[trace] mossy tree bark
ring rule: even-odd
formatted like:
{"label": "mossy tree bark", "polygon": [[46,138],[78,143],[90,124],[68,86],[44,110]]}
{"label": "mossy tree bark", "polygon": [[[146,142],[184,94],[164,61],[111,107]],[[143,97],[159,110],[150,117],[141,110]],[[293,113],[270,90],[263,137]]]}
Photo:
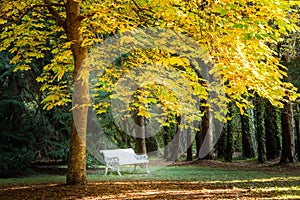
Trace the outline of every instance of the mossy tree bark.
{"label": "mossy tree bark", "polygon": [[280,155],[280,140],[279,133],[280,135],[279,128],[277,122],[277,114],[278,114],[277,110],[270,102],[266,102],[265,107],[264,122],[265,120],[264,126],[265,124],[266,142],[266,157],[268,160],[278,158]]}
{"label": "mossy tree bark", "polygon": [[251,136],[250,121],[249,116],[246,110],[245,112],[242,116],[241,114],[241,119],[242,137],[242,151],[243,157],[247,158],[251,158],[255,157],[255,152],[253,146],[252,138]]}

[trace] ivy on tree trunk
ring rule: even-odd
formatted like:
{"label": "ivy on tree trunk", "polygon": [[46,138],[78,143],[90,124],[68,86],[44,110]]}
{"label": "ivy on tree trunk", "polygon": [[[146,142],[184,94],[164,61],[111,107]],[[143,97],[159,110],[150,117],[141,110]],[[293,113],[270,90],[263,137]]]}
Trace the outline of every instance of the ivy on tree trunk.
{"label": "ivy on tree trunk", "polygon": [[270,102],[266,102],[265,107],[264,119],[265,123],[264,122],[265,127],[266,139],[266,157],[268,160],[278,158],[280,155],[280,145],[279,128],[277,122],[277,110]]}
{"label": "ivy on tree trunk", "polygon": [[253,143],[252,141],[250,125],[249,121],[249,117],[247,111],[242,115],[241,114],[241,119],[242,137],[242,152],[244,157],[247,158],[251,158],[255,157],[255,152],[253,147]]}

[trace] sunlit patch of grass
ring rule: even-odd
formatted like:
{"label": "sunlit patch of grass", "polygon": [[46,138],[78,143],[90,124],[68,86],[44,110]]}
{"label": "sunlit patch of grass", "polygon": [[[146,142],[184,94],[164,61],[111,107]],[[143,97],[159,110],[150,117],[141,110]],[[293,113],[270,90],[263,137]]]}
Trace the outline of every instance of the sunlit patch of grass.
{"label": "sunlit patch of grass", "polygon": [[[161,168],[152,167],[150,168],[151,174],[146,174],[145,169],[139,168],[133,174],[133,166],[124,166],[121,168],[122,178],[115,173],[104,176],[104,170],[100,169],[96,174],[88,174],[88,182],[113,181],[113,182],[120,181],[122,182],[127,181],[158,181],[181,182],[191,182],[199,184],[205,184],[208,188],[212,187],[221,188],[236,188],[245,189],[255,193],[261,192],[274,194],[273,196],[279,197],[294,196],[296,197],[300,195],[299,187],[294,185],[300,185],[300,177],[292,176],[281,174],[267,173],[264,171],[247,171],[227,169],[221,169],[205,167],[191,166],[174,166]],[[65,176],[51,175],[47,175],[46,174],[22,178],[0,179],[0,186],[26,185],[37,184],[45,184],[54,183],[61,184],[65,183],[66,178]]]}
{"label": "sunlit patch of grass", "polygon": [[288,181],[286,180],[293,181],[300,181],[300,177],[298,176],[283,176],[285,177],[280,177],[264,178],[256,179],[252,179],[253,182],[260,181],[258,182],[263,182],[278,181]]}
{"label": "sunlit patch of grass", "polygon": [[278,185],[273,187],[257,188],[252,190],[255,192],[259,193],[263,192],[265,193],[269,193],[273,194],[274,198],[272,199],[300,199],[300,186],[280,186],[283,184],[279,183],[278,184]]}
{"label": "sunlit patch of grass", "polygon": [[124,175],[121,177],[116,174],[118,173],[110,173],[104,177],[103,174],[104,172],[88,176],[89,180],[95,181],[108,180],[161,180],[170,181],[174,180],[179,181],[200,181],[220,183],[256,183],[285,181],[287,178],[291,181],[300,181],[299,177],[295,177],[289,176],[283,174],[279,174],[269,173],[257,171],[246,171],[232,170],[203,167],[191,166],[176,166],[161,168],[156,168],[154,167],[150,168],[151,173],[149,174],[145,173],[145,169],[138,168],[135,173],[132,172],[133,168],[129,166],[127,167],[122,167],[121,172]]}
{"label": "sunlit patch of grass", "polygon": [[295,199],[299,200],[300,199],[300,195],[299,194],[297,195],[292,194],[290,195],[284,195],[278,198],[274,198],[277,199]]}
{"label": "sunlit patch of grass", "polygon": [[122,178],[115,173],[104,176],[100,174],[89,176],[89,181],[128,181],[126,180],[149,181],[183,182],[195,183],[202,187],[209,189],[225,189],[229,191],[235,190],[248,192],[250,196],[259,197],[263,195],[273,197],[270,199],[283,199],[288,197],[295,199],[300,195],[299,187],[294,185],[300,185],[300,177],[281,174],[267,173],[264,171],[245,171],[210,168],[206,167],[186,166],[175,166],[156,169],[152,167],[152,171],[150,174],[146,174],[143,169],[138,169],[136,173],[132,173],[132,168],[128,167],[122,168],[121,172],[123,176]]}

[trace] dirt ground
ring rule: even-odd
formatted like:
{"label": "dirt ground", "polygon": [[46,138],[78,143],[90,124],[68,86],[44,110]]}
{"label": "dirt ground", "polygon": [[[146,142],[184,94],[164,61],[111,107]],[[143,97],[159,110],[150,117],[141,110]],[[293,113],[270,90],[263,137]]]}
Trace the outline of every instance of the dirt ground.
{"label": "dirt ground", "polygon": [[27,186],[18,186],[7,188],[0,188],[0,195],[1,199],[29,199],[27,200],[44,199],[99,199],[172,199],[248,199],[252,199],[272,197],[272,194],[268,192],[262,193],[252,192],[250,188],[238,188],[232,187],[226,188],[212,184],[204,184],[197,182],[180,182],[140,181],[129,181],[125,182],[94,182],[90,183],[86,186],[70,186],[54,184]]}
{"label": "dirt ground", "polygon": [[[21,199],[36,200],[36,199],[43,200],[54,200],[85,199],[119,199],[123,200],[128,199],[274,199],[274,195],[278,194],[278,191],[259,190],[255,189],[255,184],[250,186],[244,183],[216,182],[200,182],[194,181],[190,182],[182,181],[101,181],[99,182],[90,182],[85,186],[69,186],[61,184],[43,184],[37,185],[0,187],[0,199],[15,200]],[[215,168],[220,168],[246,170],[254,170],[288,174],[298,176],[300,175],[300,168],[296,165],[290,165],[280,166],[273,163],[260,164],[244,162],[226,163],[218,161],[209,161],[204,161],[184,162],[176,163],[176,165],[182,165],[205,166]],[[275,180],[267,183],[257,183],[258,185],[265,184],[271,187],[275,187],[279,182]],[[299,184],[299,182],[283,183],[290,186],[292,185]],[[292,193],[294,191],[288,191]]]}

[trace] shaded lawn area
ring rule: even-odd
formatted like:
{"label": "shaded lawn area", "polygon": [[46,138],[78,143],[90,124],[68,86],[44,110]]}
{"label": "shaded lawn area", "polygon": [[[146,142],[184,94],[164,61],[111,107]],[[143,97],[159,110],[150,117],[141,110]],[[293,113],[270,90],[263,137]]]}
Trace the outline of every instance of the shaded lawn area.
{"label": "shaded lawn area", "polygon": [[271,166],[266,166],[262,168],[256,164],[252,164],[246,168],[241,164],[234,164],[224,166],[217,162],[206,164],[209,162],[204,162],[199,164],[190,166],[186,164],[179,166],[174,166],[162,168],[151,167],[152,174],[145,174],[143,169],[139,169],[135,174],[131,174],[132,168],[122,167],[123,178],[115,174],[102,177],[103,169],[94,171],[88,174],[88,186],[64,186],[65,176],[51,175],[39,175],[25,178],[7,179],[0,179],[0,199],[300,199],[300,184],[299,167],[288,167],[282,168]]}

